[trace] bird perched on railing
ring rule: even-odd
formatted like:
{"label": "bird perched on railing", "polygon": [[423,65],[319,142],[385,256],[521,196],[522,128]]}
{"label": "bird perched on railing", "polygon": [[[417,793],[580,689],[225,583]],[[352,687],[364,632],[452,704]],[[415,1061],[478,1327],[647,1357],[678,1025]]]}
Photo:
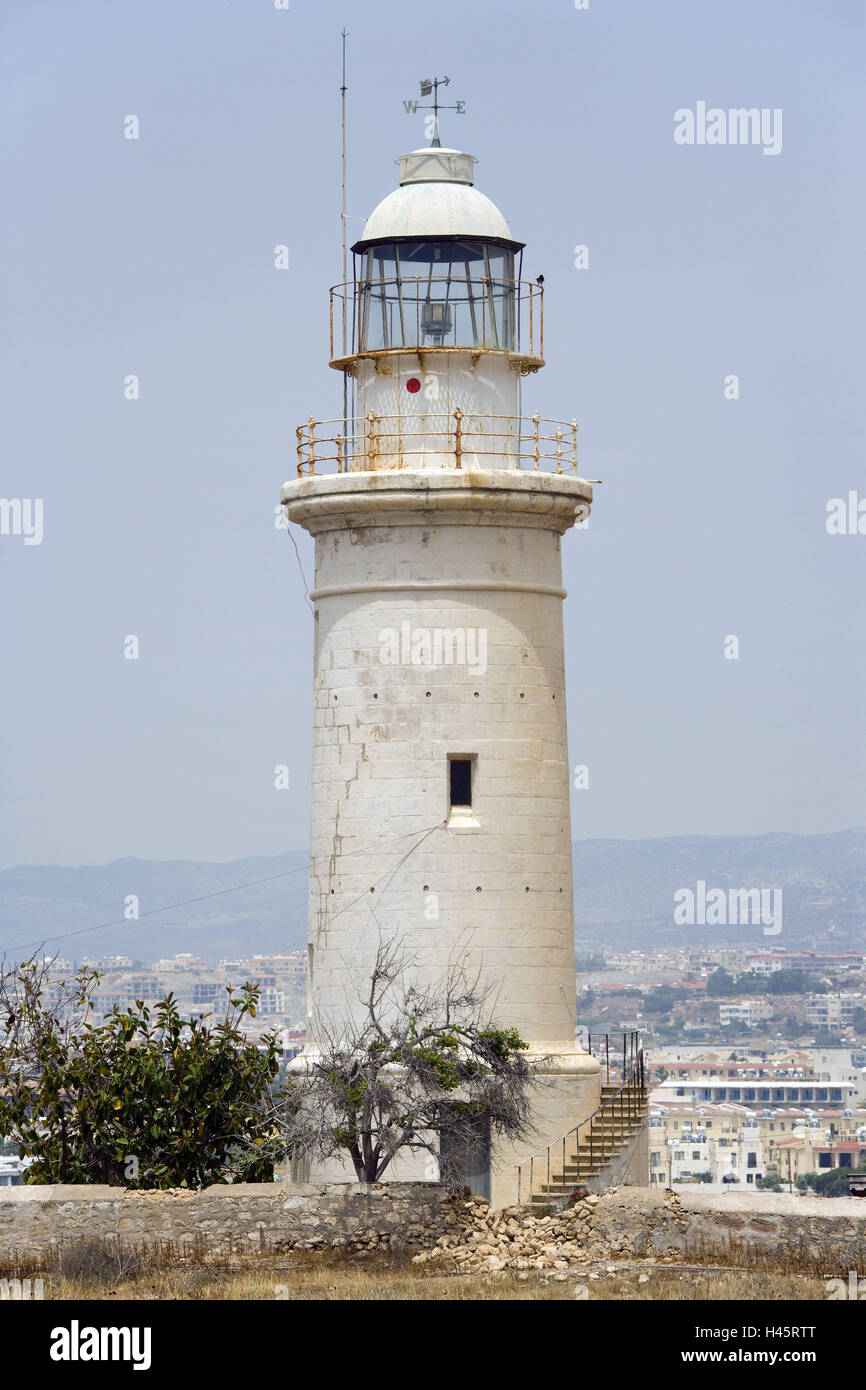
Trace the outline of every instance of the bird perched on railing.
{"label": "bird perched on railing", "polygon": [[544,282],[544,276],[545,275],[541,274],[537,277],[536,282],[539,286],[543,286]]}

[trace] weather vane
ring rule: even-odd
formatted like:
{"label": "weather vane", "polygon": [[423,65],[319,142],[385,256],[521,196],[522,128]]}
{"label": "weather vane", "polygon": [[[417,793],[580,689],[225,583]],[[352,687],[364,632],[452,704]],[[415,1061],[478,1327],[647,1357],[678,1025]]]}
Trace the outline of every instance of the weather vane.
{"label": "weather vane", "polygon": [[466,106],[465,101],[458,101],[452,105],[441,105],[438,100],[438,89],[440,85],[445,86],[449,85],[451,79],[446,76],[441,79],[424,79],[420,81],[420,90],[421,96],[434,95],[432,104],[423,104],[415,100],[405,100],[403,104],[407,113],[414,114],[418,109],[433,110],[431,147],[440,147],[439,130],[439,111],[443,109],[452,109],[458,114],[465,114]]}

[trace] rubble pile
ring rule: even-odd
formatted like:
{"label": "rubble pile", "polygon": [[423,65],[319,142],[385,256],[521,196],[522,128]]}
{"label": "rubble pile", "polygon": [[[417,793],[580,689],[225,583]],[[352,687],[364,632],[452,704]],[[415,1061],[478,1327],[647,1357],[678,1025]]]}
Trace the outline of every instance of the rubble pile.
{"label": "rubble pile", "polygon": [[[594,1194],[585,1194],[561,1211],[542,1216],[528,1206],[515,1206],[494,1212],[484,1199],[455,1200],[453,1211],[455,1218],[453,1231],[439,1237],[433,1248],[421,1251],[412,1258],[415,1264],[427,1264],[444,1273],[470,1273],[502,1271],[543,1272],[565,1280],[571,1274],[584,1274],[598,1264],[611,1259],[633,1258],[637,1252],[627,1234],[615,1234],[596,1228],[596,1209],[601,1198]],[[679,1199],[672,1192],[665,1204],[676,1209]]]}

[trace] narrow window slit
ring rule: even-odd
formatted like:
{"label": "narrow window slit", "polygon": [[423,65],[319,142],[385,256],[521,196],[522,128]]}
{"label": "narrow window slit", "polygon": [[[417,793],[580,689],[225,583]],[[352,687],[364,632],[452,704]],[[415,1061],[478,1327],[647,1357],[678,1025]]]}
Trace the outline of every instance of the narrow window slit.
{"label": "narrow window slit", "polygon": [[472,760],[452,758],[450,762],[450,807],[472,807]]}
{"label": "narrow window slit", "polygon": [[450,827],[460,829],[478,829],[479,825],[473,805],[477,759],[475,755],[457,754],[448,756],[448,810],[447,823]]}

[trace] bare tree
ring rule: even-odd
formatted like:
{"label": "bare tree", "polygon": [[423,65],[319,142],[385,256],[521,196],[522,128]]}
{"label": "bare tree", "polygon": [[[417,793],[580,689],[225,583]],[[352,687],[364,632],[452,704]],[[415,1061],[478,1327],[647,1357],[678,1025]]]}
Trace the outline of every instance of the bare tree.
{"label": "bare tree", "polygon": [[393,941],[380,943],[360,1019],[338,1033],[323,1020],[316,1020],[317,1049],[304,1074],[291,1083],[279,1117],[293,1156],[326,1159],[341,1153],[349,1155],[359,1182],[376,1183],[400,1151],[426,1151],[438,1161],[442,1180],[455,1185],[476,1142],[479,1126],[488,1127],[492,1139],[519,1141],[532,1133],[529,1093],[538,1078],[524,1055],[528,1045],[514,1029],[498,1025],[487,1012],[488,992],[456,971],[437,988],[407,982],[407,963]]}

